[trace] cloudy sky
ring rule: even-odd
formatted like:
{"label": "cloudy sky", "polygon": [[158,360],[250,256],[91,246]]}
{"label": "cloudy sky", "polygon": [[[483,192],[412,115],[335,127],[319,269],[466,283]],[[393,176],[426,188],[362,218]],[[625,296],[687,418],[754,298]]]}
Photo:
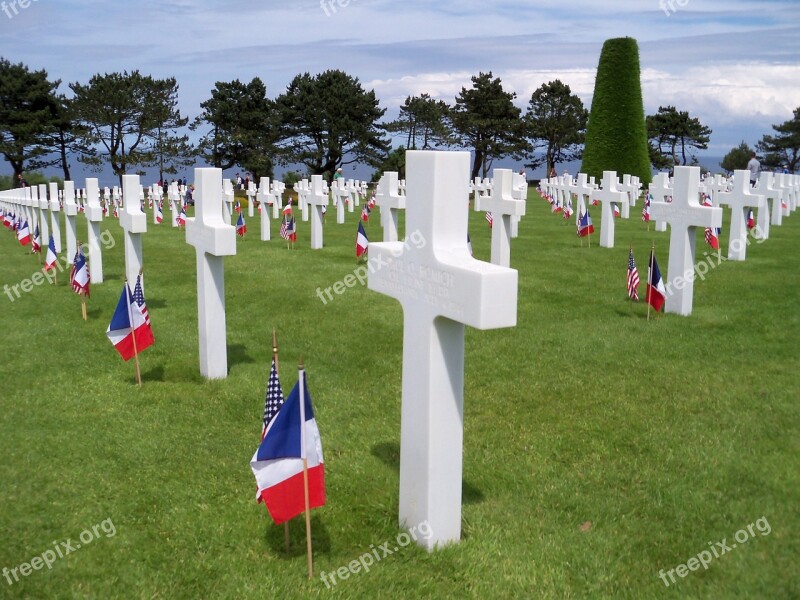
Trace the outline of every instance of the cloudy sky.
{"label": "cloudy sky", "polygon": [[786,121],[800,104],[800,11],[799,0],[545,0],[540,1],[412,0],[243,0],[31,0],[25,9],[7,0],[0,5],[0,56],[36,69],[46,68],[50,77],[64,82],[86,82],[93,74],[136,69],[157,77],[177,77],[182,113],[194,117],[216,81],[263,79],[272,98],[282,92],[295,74],[339,68],[360,79],[365,88],[372,88],[392,114],[407,95],[425,92],[450,102],[474,73],[490,71],[501,78],[506,89],[516,92],[519,106],[524,107],[532,92],[543,83],[559,77],[590,106],[596,66],[604,39],[631,35],[639,41],[645,111],[649,114],[668,103],[688,111],[714,130],[708,155],[720,156],[743,139],[752,145],[775,123]]}

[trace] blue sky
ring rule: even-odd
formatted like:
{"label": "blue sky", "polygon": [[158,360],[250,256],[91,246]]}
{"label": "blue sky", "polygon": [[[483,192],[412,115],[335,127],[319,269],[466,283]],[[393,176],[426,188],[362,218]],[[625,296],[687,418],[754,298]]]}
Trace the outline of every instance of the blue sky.
{"label": "blue sky", "polygon": [[0,5],[0,56],[36,69],[45,68],[52,79],[86,82],[94,73],[137,69],[157,77],[175,76],[180,86],[180,106],[183,113],[194,118],[216,81],[248,80],[257,75],[266,83],[270,97],[278,96],[297,73],[339,68],[358,78],[367,89],[374,89],[391,114],[407,95],[425,92],[450,102],[478,71],[491,71],[518,95],[517,104],[524,108],[532,92],[543,83],[559,77],[590,106],[596,66],[604,39],[631,35],[639,41],[645,109],[648,114],[669,103],[696,116],[713,130],[709,155],[721,156],[742,139],[753,145],[775,123],[786,121],[800,104],[800,13],[797,0],[544,0],[539,2],[454,0],[339,0],[278,2],[273,0],[143,0],[139,1],[77,0],[31,0],[25,9],[8,1]]}

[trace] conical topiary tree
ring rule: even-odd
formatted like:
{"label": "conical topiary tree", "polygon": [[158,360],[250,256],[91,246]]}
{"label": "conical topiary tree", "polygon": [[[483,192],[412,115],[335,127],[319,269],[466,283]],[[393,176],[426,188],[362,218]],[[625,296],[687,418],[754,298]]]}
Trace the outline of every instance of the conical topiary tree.
{"label": "conical topiary tree", "polygon": [[606,40],[601,52],[586,135],[581,171],[600,180],[603,170],[615,170],[620,177],[624,173],[638,176],[644,186],[651,182],[651,171],[648,150],[647,132],[641,88],[638,46],[635,39],[626,37]]}

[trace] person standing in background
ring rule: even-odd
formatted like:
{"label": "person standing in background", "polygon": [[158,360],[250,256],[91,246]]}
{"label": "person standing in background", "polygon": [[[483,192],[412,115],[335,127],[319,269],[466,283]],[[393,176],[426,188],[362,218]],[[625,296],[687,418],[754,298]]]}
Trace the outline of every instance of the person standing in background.
{"label": "person standing in background", "polygon": [[755,152],[752,152],[750,160],[747,164],[747,168],[749,171],[749,175],[751,187],[755,187],[759,176],[760,166],[760,162],[757,160]]}

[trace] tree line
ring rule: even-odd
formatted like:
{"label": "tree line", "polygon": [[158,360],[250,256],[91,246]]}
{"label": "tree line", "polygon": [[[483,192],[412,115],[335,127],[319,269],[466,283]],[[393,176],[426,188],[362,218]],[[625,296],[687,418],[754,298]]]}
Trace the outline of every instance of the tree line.
{"label": "tree line", "polygon": [[[544,164],[549,173],[556,164],[581,159],[589,113],[578,96],[558,78],[535,89],[524,111],[515,105],[516,94],[503,89],[501,80],[489,72],[472,76],[470,87],[462,87],[452,105],[424,94],[407,97],[394,121],[383,121],[386,112],[373,90],[365,90],[358,79],[340,70],[298,74],[281,94],[271,100],[262,80],[217,82],[206,100],[200,104],[201,113],[191,121],[178,110],[178,82],[173,78],[157,79],[138,71],[95,75],[86,83],[68,83],[71,96],[60,92],[61,80],[50,81],[47,72],[0,58],[0,152],[13,169],[15,181],[26,170],[57,166],[63,170],[65,180],[71,179],[69,157],[97,169],[109,164],[117,176],[157,167],[161,179],[194,164],[197,158],[222,169],[240,168],[256,177],[272,175],[276,165],[302,164],[309,174],[322,174],[330,179],[338,168],[354,163],[366,163],[377,170],[404,170],[404,149],[465,148],[473,150],[472,177],[488,175],[495,160],[511,157],[534,169]],[[712,130],[686,112],[669,105],[646,117],[651,163],[656,169],[668,169],[678,164],[696,164],[695,151],[707,148]],[[800,157],[800,107],[792,120],[773,126],[774,135],[765,135],[756,147],[764,156],[763,166],[796,168]],[[390,136],[400,137],[404,144],[393,151]],[[196,133],[192,144],[187,129]]]}

